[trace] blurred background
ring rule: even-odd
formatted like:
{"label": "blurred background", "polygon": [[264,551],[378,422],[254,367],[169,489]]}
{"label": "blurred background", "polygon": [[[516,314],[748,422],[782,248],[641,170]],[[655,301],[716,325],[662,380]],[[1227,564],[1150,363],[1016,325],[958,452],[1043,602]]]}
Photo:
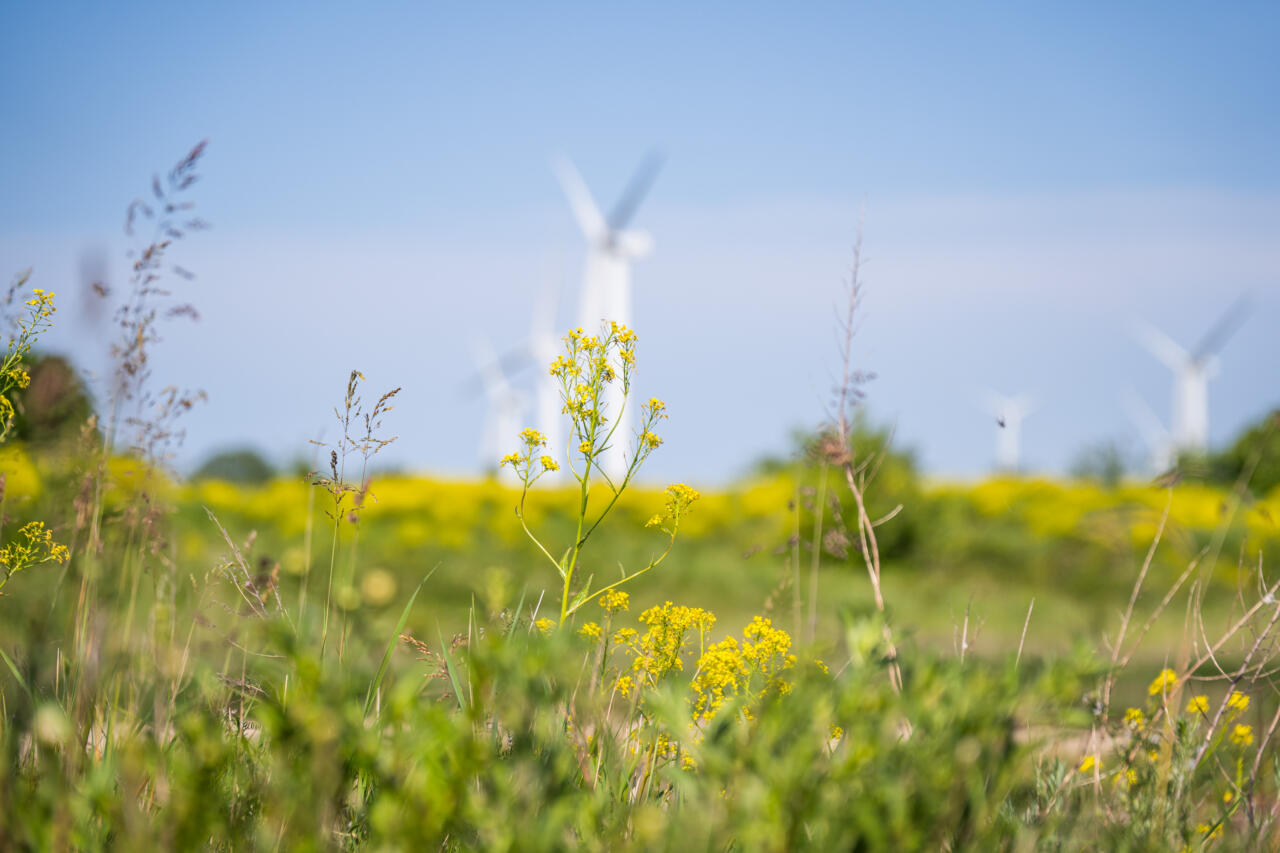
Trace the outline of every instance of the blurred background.
{"label": "blurred background", "polygon": [[1208,443],[1221,447],[1275,405],[1280,379],[1280,219],[1279,8],[1270,3],[1199,5],[1079,3],[1053,9],[1016,3],[697,4],[371,4],[112,5],[56,2],[7,6],[0,14],[0,270],[34,269],[32,285],[57,291],[62,309],[44,348],[67,355],[101,396],[111,316],[85,293],[92,280],[123,290],[129,273],[124,209],[199,139],[211,140],[192,196],[212,228],[175,247],[173,258],[198,277],[171,283],[201,316],[164,327],[155,381],[206,390],[209,400],[190,413],[177,467],[187,473],[225,447],[252,446],[276,466],[310,458],[309,438],[334,439],[331,411],[353,366],[377,389],[404,386],[387,426],[401,437],[380,460],[397,469],[469,477],[492,465],[481,436],[494,414],[476,374],[489,353],[503,361],[510,387],[531,400],[535,369],[520,353],[538,316],[551,315],[560,332],[577,323],[587,246],[552,164],[567,157],[603,212],[620,203],[651,151],[662,153],[662,168],[641,177],[626,224],[652,237],[652,252],[631,265],[641,395],[667,400],[666,444],[646,468],[646,478],[724,485],[791,447],[791,432],[822,420],[839,363],[834,317],[860,230],[866,288],[854,359],[878,377],[867,388],[867,412],[934,477],[973,478],[997,466],[1001,431],[990,393],[1026,397],[1017,464],[1024,471],[1065,474],[1094,448],[1107,447],[1146,470],[1157,426],[1171,427],[1173,376],[1134,333],[1145,322],[1191,352],[1238,305],[1215,342],[1219,373],[1208,385]]}

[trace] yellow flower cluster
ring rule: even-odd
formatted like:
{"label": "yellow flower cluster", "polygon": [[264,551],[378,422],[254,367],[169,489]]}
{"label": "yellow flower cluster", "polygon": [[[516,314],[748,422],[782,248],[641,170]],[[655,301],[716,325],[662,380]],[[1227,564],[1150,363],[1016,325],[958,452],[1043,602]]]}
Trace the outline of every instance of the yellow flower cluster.
{"label": "yellow flower cluster", "polygon": [[1227,707],[1232,713],[1232,717],[1237,716],[1245,712],[1248,708],[1250,704],[1250,697],[1237,691],[1232,691],[1227,700]]}
{"label": "yellow flower cluster", "polygon": [[605,610],[606,614],[612,615],[614,613],[628,610],[629,606],[629,594],[620,590],[614,589],[604,592],[599,598],[599,604]]}
{"label": "yellow flower cluster", "polygon": [[578,634],[592,641],[598,641],[603,636],[603,631],[600,625],[594,621],[590,621],[581,626],[578,630]]}
{"label": "yellow flower cluster", "polygon": [[51,318],[57,309],[53,305],[55,294],[50,291],[46,291],[40,288],[32,288],[32,298],[26,301],[25,305],[33,308],[32,315],[34,319],[45,320]]}
{"label": "yellow flower cluster", "polygon": [[[23,364],[23,359],[29,355],[38,336],[52,325],[51,317],[57,311],[53,304],[55,293],[34,287],[31,298],[24,303],[29,309],[28,316],[17,319],[16,335],[9,339],[7,350],[0,365],[0,441],[6,436],[16,413],[14,405],[7,395],[13,390],[27,388],[30,383],[30,376]],[[13,286],[15,290],[25,283],[25,275]]]}
{"label": "yellow flower cluster", "polygon": [[536,620],[534,624],[541,634],[548,635],[556,626],[556,621],[549,618],[543,617]]}
{"label": "yellow flower cluster", "polygon": [[0,588],[14,574],[30,567],[48,562],[65,563],[69,558],[68,547],[54,542],[52,534],[41,521],[33,521],[20,528],[15,539],[0,548],[0,572],[4,573],[0,580]]}
{"label": "yellow flower cluster", "polygon": [[632,330],[615,322],[602,323],[599,335],[588,335],[581,327],[570,330],[564,339],[565,352],[551,363],[549,373],[559,381],[563,412],[570,416],[579,451],[589,461],[601,451],[611,431],[610,418],[618,415],[605,410],[605,386],[620,381],[625,395],[630,388],[631,374],[634,368],[636,335]]}
{"label": "yellow flower cluster", "polygon": [[692,632],[696,632],[700,649],[704,647],[707,635],[715,621],[715,615],[701,608],[678,606],[669,601],[649,609],[640,614],[639,621],[649,627],[643,635],[629,629],[622,629],[615,633],[614,642],[633,656],[631,669],[636,672],[643,685],[654,685],[670,672],[684,670],[682,657],[686,640]]}
{"label": "yellow flower cluster", "polygon": [[774,627],[769,619],[757,616],[744,630],[742,642],[731,636],[707,649],[698,662],[698,673],[693,682],[695,718],[711,717],[728,699],[738,696],[752,702],[770,691],[785,695],[790,692],[790,683],[783,679],[782,673],[795,666],[796,656],[790,652],[792,639],[784,630]]}
{"label": "yellow flower cluster", "polygon": [[1187,714],[1195,714],[1206,715],[1209,710],[1209,701],[1207,696],[1203,695],[1198,695],[1190,699],[1186,707]]}
{"label": "yellow flower cluster", "polygon": [[1230,735],[1230,739],[1233,744],[1241,746],[1247,746],[1252,744],[1254,739],[1251,725],[1243,724],[1236,724],[1233,728]]}
{"label": "yellow flower cluster", "polygon": [[[536,429],[526,428],[520,434],[521,449],[507,454],[500,459],[500,466],[510,465],[526,487],[547,471],[557,471],[559,467],[553,457],[538,452],[547,445],[546,437]],[[533,472],[535,456],[542,467],[537,473]]]}
{"label": "yellow flower cluster", "polygon": [[1153,696],[1165,693],[1168,689],[1176,686],[1178,682],[1178,678],[1177,674],[1174,670],[1166,668],[1152,681],[1148,688],[1148,693]]}
{"label": "yellow flower cluster", "polygon": [[1142,729],[1145,723],[1145,715],[1141,709],[1131,707],[1126,710],[1124,717],[1124,724],[1131,729],[1136,730]]}
{"label": "yellow flower cluster", "polygon": [[691,505],[702,496],[698,491],[682,483],[677,483],[668,486],[665,492],[663,512],[655,514],[646,522],[646,527],[660,526],[669,520],[677,527],[681,519],[688,512]]}

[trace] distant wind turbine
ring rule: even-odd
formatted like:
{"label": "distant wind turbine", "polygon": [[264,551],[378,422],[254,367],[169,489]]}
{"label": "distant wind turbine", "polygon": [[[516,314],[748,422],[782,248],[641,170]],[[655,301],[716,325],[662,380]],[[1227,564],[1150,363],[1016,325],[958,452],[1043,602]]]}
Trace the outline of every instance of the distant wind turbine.
{"label": "distant wind turbine", "polygon": [[1208,383],[1219,371],[1218,353],[1243,322],[1248,312],[1247,300],[1241,298],[1229,309],[1201,340],[1197,347],[1189,353],[1164,333],[1149,324],[1139,324],[1135,333],[1142,344],[1173,372],[1171,425],[1169,432],[1170,451],[1173,456],[1181,452],[1203,453],[1208,447],[1209,422]]}
{"label": "distant wind turbine", "polygon": [[[485,340],[477,339],[472,344],[473,355],[482,384],[487,406],[480,448],[482,470],[488,471],[497,469],[502,456],[519,449],[518,445],[525,403],[523,396],[511,385],[501,364]],[[502,466],[498,476],[504,481],[512,484],[517,479],[509,466]]]}
{"label": "distant wind turbine", "polygon": [[986,410],[995,419],[996,431],[996,443],[995,456],[996,466],[999,471],[1015,474],[1021,470],[1021,434],[1023,421],[1033,413],[1034,407],[1030,398],[1022,395],[1009,397],[989,390],[985,395]]}
{"label": "distant wind turbine", "polygon": [[[528,347],[535,366],[534,393],[537,427],[546,438],[549,453],[563,465],[566,449],[563,411],[558,382],[549,372],[550,365],[560,351],[560,337],[557,324],[560,284],[558,275],[551,275],[539,294],[532,313],[530,337]],[[562,474],[548,471],[544,478],[550,480],[558,479]]]}
{"label": "distant wind turbine", "polygon": [[[662,156],[652,152],[641,164],[607,218],[600,211],[579,172],[568,159],[562,158],[555,162],[556,172],[578,225],[588,244],[580,302],[579,323],[588,334],[594,334],[602,319],[632,326],[631,263],[652,252],[653,242],[648,232],[626,229],[662,167]],[[606,475],[616,482],[626,471],[626,448],[632,439],[635,405],[624,411],[621,383],[611,383],[604,400],[607,417],[620,420],[612,444],[598,462]]]}

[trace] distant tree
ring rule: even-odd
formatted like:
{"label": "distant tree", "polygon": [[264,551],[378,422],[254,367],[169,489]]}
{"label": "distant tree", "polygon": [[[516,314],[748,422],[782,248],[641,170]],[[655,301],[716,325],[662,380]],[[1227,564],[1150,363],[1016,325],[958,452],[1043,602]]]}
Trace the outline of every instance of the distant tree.
{"label": "distant tree", "polygon": [[275,469],[261,454],[250,448],[237,448],[217,452],[207,459],[193,475],[193,479],[198,480],[214,479],[245,485],[260,485],[272,479],[275,474]]}
{"label": "distant tree", "polygon": [[14,399],[16,411],[13,437],[20,441],[36,445],[48,445],[74,439],[94,411],[93,403],[85,384],[72,364],[65,358],[55,355],[37,355],[27,360],[27,370],[30,376],[30,384]]}
{"label": "distant tree", "polygon": [[1280,408],[1272,411],[1245,429],[1227,449],[1210,455],[1208,462],[1209,475],[1212,479],[1225,483],[1234,483],[1249,467],[1256,465],[1247,484],[1256,494],[1265,494],[1280,485]]}
{"label": "distant tree", "polygon": [[1096,482],[1108,488],[1115,488],[1135,467],[1131,463],[1129,454],[1122,443],[1113,439],[1105,439],[1085,446],[1076,455],[1069,468],[1069,473],[1076,478]]}

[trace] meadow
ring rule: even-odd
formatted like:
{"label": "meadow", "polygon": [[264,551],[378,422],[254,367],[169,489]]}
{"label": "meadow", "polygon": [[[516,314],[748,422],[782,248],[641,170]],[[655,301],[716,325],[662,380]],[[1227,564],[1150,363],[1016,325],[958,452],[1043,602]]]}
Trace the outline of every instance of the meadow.
{"label": "meadow", "polygon": [[[176,247],[194,228],[188,195],[203,149],[197,148],[153,188],[158,202],[129,209],[146,230],[120,308],[115,384],[100,406],[51,426],[28,395],[40,337],[56,320],[57,296],[20,275],[6,301],[11,335],[1,371],[0,638],[3,770],[0,779],[0,845],[6,849],[877,850],[1230,850],[1280,847],[1280,771],[1274,739],[1280,716],[1275,687],[1280,488],[1257,486],[1261,448],[1230,482],[1102,483],[1002,476],[975,483],[930,482],[865,419],[849,348],[858,296],[856,266],[845,319],[845,380],[830,421],[744,481],[716,490],[644,483],[644,462],[661,450],[665,403],[632,399],[641,425],[633,436],[616,435],[606,389],[629,383],[645,342],[618,324],[568,331],[550,373],[559,380],[571,447],[551,449],[533,428],[514,438],[497,478],[446,480],[381,471],[376,455],[394,438],[395,398],[354,370],[335,391],[341,437],[318,456],[318,471],[248,483],[177,477],[166,464],[194,394],[149,385]],[[613,441],[630,448],[625,476],[610,480],[596,462]]]}

